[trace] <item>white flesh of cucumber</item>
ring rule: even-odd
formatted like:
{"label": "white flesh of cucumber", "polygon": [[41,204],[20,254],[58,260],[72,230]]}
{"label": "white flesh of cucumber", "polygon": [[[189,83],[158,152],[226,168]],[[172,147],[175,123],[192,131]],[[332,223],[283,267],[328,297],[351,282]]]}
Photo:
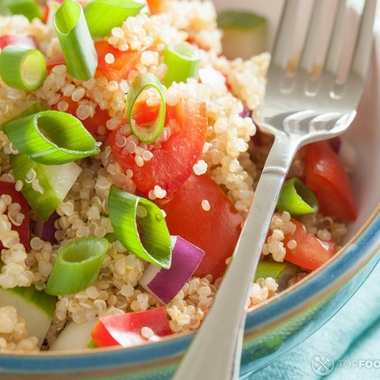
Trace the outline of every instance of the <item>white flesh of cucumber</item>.
{"label": "white flesh of cucumber", "polygon": [[74,162],[69,163],[57,166],[55,165],[42,165],[45,175],[48,178],[50,185],[58,199],[62,201],[65,197],[77,179],[82,170],[83,169]]}
{"label": "white flesh of cucumber", "polygon": [[[28,298],[24,297],[11,289],[6,289],[0,288],[0,307],[8,306],[12,306],[17,310],[17,314],[25,319],[26,327],[29,336],[35,336],[38,340],[38,346],[41,347],[50,325],[53,317],[51,311],[55,305],[55,297],[53,297],[48,295],[44,298],[39,297],[35,298],[31,296]],[[49,304],[43,305],[35,302],[41,302],[41,298]],[[36,294],[40,293],[36,290]],[[46,310],[44,310],[44,306],[46,306]]]}
{"label": "white flesh of cucumber", "polygon": [[89,348],[90,344],[92,341],[91,332],[97,322],[97,318],[93,321],[87,321],[79,324],[73,321],[69,322],[61,333],[57,339],[51,346],[49,351],[79,350]]}

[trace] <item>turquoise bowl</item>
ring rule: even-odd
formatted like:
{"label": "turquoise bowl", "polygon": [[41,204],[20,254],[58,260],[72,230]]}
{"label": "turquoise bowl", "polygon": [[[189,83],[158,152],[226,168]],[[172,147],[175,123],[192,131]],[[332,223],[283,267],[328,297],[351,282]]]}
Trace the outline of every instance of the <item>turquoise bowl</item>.
{"label": "turquoise bowl", "polygon": [[[380,163],[380,152],[378,148],[380,141],[380,109],[374,105],[380,103],[380,86],[378,82],[380,71],[380,40],[376,37],[374,45],[370,76],[358,114],[347,135],[354,144],[358,154],[359,169],[352,174],[359,211],[358,220],[349,227],[349,237],[344,248],[328,263],[289,289],[249,312],[246,323],[245,337],[242,357],[241,378],[247,378],[274,361],[311,335],[327,322],[352,296],[365,280],[380,260],[380,207],[379,203],[380,171],[377,169]],[[117,348],[24,355],[8,354],[0,354],[0,379],[15,380],[31,380],[103,379],[158,380],[170,378],[191,341],[193,333],[175,338],[166,338],[159,342],[132,348]],[[264,6],[263,12],[275,17],[269,23],[274,23],[279,12],[268,11],[276,0],[268,1],[255,6]],[[220,10],[228,5],[228,1],[215,1]],[[245,1],[245,7],[254,6],[250,1]]]}

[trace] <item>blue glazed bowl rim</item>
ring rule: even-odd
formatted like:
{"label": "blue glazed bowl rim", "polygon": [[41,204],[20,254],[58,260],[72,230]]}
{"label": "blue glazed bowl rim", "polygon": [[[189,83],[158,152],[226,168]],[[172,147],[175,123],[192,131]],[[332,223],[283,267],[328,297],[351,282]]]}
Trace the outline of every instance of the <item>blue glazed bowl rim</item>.
{"label": "blue glazed bowl rim", "polygon": [[[311,307],[319,300],[333,293],[347,282],[374,257],[380,249],[380,204],[371,216],[361,228],[340,251],[326,264],[293,286],[248,313],[246,324],[246,335],[263,334],[267,332]],[[176,364],[191,341],[193,333],[177,337],[166,338],[159,342],[131,348],[113,348],[79,351],[64,351],[23,355],[11,353],[0,354],[0,372],[50,373],[69,371],[102,370],[120,367],[127,367],[136,368],[140,366],[148,367],[163,366],[170,364]]]}

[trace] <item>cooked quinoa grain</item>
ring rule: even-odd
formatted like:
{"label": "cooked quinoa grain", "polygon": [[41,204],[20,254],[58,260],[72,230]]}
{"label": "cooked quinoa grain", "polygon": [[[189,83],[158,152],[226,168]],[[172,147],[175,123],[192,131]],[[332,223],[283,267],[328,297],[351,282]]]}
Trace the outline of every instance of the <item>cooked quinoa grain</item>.
{"label": "cooked quinoa grain", "polygon": [[[55,263],[60,247],[71,240],[88,237],[109,238],[109,247],[97,278],[89,287],[75,294],[58,296],[54,314],[42,350],[48,350],[68,323],[95,322],[101,317],[144,311],[165,306],[170,328],[176,334],[185,333],[198,329],[211,306],[222,280],[209,274],[202,277],[192,276],[173,299],[165,305],[152,293],[142,288],[138,283],[149,264],[126,249],[117,239],[109,216],[108,197],[113,186],[136,195],[142,195],[136,185],[136,169],[122,167],[113,153],[108,137],[116,131],[115,145],[126,155],[133,155],[134,164],[139,168],[146,168],[154,159],[154,147],[167,143],[175,132],[175,126],[167,122],[155,143],[142,142],[133,134],[125,113],[125,101],[133,79],[144,73],[151,73],[162,81],[168,70],[163,58],[165,48],[172,43],[190,41],[198,46],[201,58],[199,80],[194,78],[162,88],[162,95],[168,107],[175,107],[183,101],[197,99],[205,103],[207,111],[206,141],[196,162],[191,164],[191,176],[209,175],[226,195],[242,221],[247,216],[261,172],[272,142],[271,137],[259,135],[251,115],[259,122],[261,118],[266,82],[265,78],[270,59],[269,54],[264,53],[245,61],[239,58],[229,62],[222,54],[221,31],[217,29],[215,8],[210,0],[164,0],[162,4],[163,13],[153,15],[143,12],[126,20],[102,40],[116,49],[104,55],[103,64],[110,67],[115,63],[120,52],[137,53],[136,61],[121,79],[109,78],[100,70],[87,82],[72,78],[65,64],[60,63],[50,68],[44,83],[37,91],[30,93],[8,87],[0,77],[0,124],[5,123],[36,102],[44,104],[47,109],[73,113],[83,124],[95,119],[95,115],[106,115],[91,128],[101,148],[99,154],[77,161],[80,173],[69,191],[54,213],[54,238],[45,240],[35,231],[39,221],[35,211],[29,210],[32,229],[29,247],[24,246],[15,227],[20,226],[25,218],[20,205],[8,194],[0,194],[0,224],[1,262],[0,285],[3,289],[33,286],[38,290],[44,290]],[[31,36],[47,61],[62,54],[62,50],[52,25],[37,19],[30,22],[23,16],[0,17],[0,36],[14,33]],[[38,352],[37,338],[28,335],[24,321],[12,306],[0,307],[0,351]],[[274,213],[262,253],[264,260],[283,262],[287,251],[298,247],[295,239],[284,244],[285,236],[294,232],[295,226],[289,213]],[[309,233],[325,241],[336,240],[340,242],[347,230],[344,223],[317,213],[299,218]],[[16,191],[22,191],[25,184],[15,180],[10,158],[19,153],[4,132],[0,130],[0,180],[15,183]],[[259,278],[251,287],[247,306],[253,308],[278,294],[279,286],[274,278]],[[144,196],[162,206],[167,202],[167,189],[156,183]],[[297,155],[288,175],[302,177],[304,173],[304,161],[302,155]],[[29,170],[25,183],[31,183],[36,194],[43,194],[44,190],[34,170]],[[155,90],[142,93],[148,107],[160,106],[160,100]],[[149,326],[144,326],[139,333],[146,341],[153,342],[160,339]],[[210,215],[214,208],[212,200],[205,197],[199,204],[199,210]],[[289,280],[289,287],[307,275],[307,271],[301,271]],[[146,218],[147,210],[139,205],[136,212],[138,218]],[[89,1],[78,1],[84,7]]]}

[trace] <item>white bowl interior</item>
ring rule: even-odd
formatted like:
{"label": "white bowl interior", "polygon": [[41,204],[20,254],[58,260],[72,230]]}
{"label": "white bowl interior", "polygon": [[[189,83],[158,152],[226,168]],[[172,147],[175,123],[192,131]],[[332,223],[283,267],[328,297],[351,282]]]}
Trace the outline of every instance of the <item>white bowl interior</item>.
{"label": "white bowl interior", "polygon": [[[360,106],[356,117],[352,125],[346,135],[348,141],[352,143],[357,153],[357,167],[351,174],[359,213],[357,221],[350,224],[347,239],[351,238],[363,225],[379,204],[380,172],[375,165],[380,163],[380,149],[378,148],[380,141],[380,106],[380,85],[379,81],[380,69],[380,28],[377,24],[375,27],[375,38],[369,76]],[[272,49],[276,28],[280,19],[284,0],[270,0],[262,1],[240,0],[232,5],[230,0],[213,0],[217,11],[228,9],[234,9],[249,10],[262,15],[267,18],[268,24],[268,50]]]}

